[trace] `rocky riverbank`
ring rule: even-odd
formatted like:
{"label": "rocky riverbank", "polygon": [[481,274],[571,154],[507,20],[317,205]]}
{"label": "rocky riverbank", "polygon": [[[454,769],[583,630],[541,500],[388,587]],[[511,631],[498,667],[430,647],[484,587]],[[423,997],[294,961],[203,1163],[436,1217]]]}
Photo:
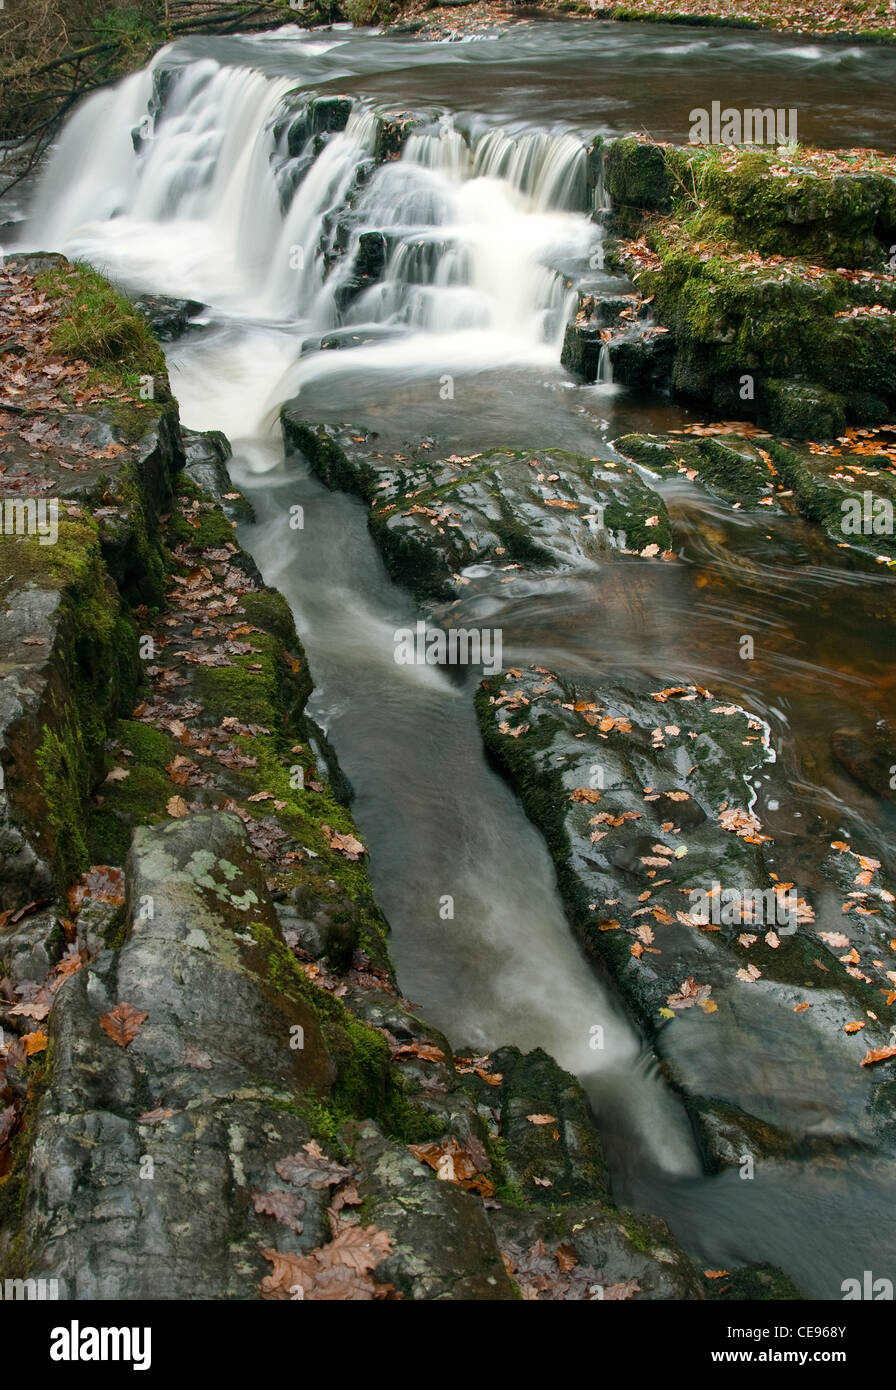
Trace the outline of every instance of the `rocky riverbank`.
{"label": "rocky riverbank", "polygon": [[311,675],[288,608],[233,538],[234,517],[248,506],[226,479],[226,440],[182,431],[159,349],[139,314],[94,273],[54,257],[30,257],[3,267],[2,505],[33,498],[57,534],[24,524],[0,536],[4,580],[2,924],[0,928],[0,1270],[9,1277],[57,1278],[63,1298],[551,1299],[738,1297],[789,1290],[767,1273],[706,1282],[660,1224],[616,1209],[608,1190],[600,1136],[579,1083],[543,1053],[457,1054],[400,993],[388,954],[388,929],[373,897],[347,787],[324,736],[305,713]]}

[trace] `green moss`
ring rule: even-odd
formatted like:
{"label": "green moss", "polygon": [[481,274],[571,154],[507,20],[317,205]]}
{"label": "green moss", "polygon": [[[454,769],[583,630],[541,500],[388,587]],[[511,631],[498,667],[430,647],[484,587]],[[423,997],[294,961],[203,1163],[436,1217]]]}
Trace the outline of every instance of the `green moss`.
{"label": "green moss", "polygon": [[[243,722],[268,726],[274,723],[277,703],[277,689],[270,662],[261,661],[256,655],[236,659],[234,665],[227,667],[200,667],[195,674],[194,685],[196,695],[212,718],[218,720],[231,716],[238,716]],[[263,664],[261,672],[247,669],[252,663]]]}
{"label": "green moss", "polygon": [[620,1217],[620,1222],[624,1229],[627,1238],[634,1248],[640,1252],[648,1254],[654,1250],[656,1245],[656,1236],[652,1233],[648,1224],[630,1212],[621,1212]]}
{"label": "green moss", "polygon": [[709,1297],[722,1301],[802,1301],[803,1296],[791,1279],[775,1266],[755,1264],[734,1271],[723,1281],[710,1281],[712,1285],[708,1291]]}
{"label": "green moss", "polygon": [[45,270],[36,279],[36,287],[50,298],[59,301],[59,316],[52,330],[51,345],[56,353],[74,360],[82,360],[100,369],[100,374],[126,386],[125,374],[154,377],[157,396],[160,388],[167,393],[167,372],[163,353],[142,315],[87,263],[75,262]]}
{"label": "green moss", "polygon": [[638,139],[632,136],[609,142],[604,146],[604,173],[607,191],[617,207],[623,209],[629,208],[659,210],[669,207],[673,185],[663,150],[658,146]]}
{"label": "green moss", "polygon": [[83,833],[82,807],[88,791],[87,759],[81,731],[75,722],[68,720],[58,731],[50,728],[45,729],[36,759],[47,809],[47,819],[51,832],[54,871],[60,887],[64,887],[86,869],[88,863],[87,848]]}
{"label": "green moss", "polygon": [[116,722],[111,731],[112,738],[124,749],[130,750],[138,764],[162,770],[178,752],[182,751],[181,746],[169,735],[147,724],[135,720],[125,719]]}
{"label": "green moss", "polygon": [[[109,721],[132,702],[138,676],[136,637],[132,623],[122,611],[117,594],[102,563],[96,528],[83,520],[60,522],[58,544],[44,548],[35,539],[4,537],[0,550],[0,563],[8,557],[16,566],[18,580],[60,590],[55,643],[48,657],[51,672],[43,715],[44,728],[37,748],[22,755],[22,777],[9,779],[11,799],[35,825],[61,890],[87,866],[84,803],[102,768],[102,749]],[[30,757],[34,760],[34,777],[29,776]]]}
{"label": "green moss", "polygon": [[265,589],[242,596],[240,606],[248,622],[271,634],[288,646],[298,645],[298,641],[292,612],[285,598],[279,591],[272,589]]}
{"label": "green moss", "polygon": [[315,985],[309,980],[288,948],[264,924],[252,923],[251,930],[260,952],[256,963],[278,994],[298,1000],[311,1007],[317,1016],[329,1051],[337,1070],[337,1082],[329,1103],[346,1116],[388,1118],[390,1104],[394,1101],[390,1052],[383,1035],[354,1017],[336,997]]}
{"label": "green moss", "polygon": [[197,525],[193,525],[180,513],[172,517],[169,523],[169,538],[174,543],[181,542],[192,546],[201,551],[209,549],[219,548],[234,540],[234,525],[225,515],[218,505],[205,507],[196,514]]}

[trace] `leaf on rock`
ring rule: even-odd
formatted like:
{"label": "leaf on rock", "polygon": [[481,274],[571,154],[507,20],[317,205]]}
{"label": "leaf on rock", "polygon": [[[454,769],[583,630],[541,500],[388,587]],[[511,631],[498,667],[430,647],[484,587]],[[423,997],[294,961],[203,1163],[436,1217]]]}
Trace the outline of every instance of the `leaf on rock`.
{"label": "leaf on rock", "polygon": [[371,1271],[393,1252],[388,1234],[375,1227],[348,1226],[329,1243],[303,1255],[286,1254],[269,1249],[260,1253],[273,1264],[272,1272],[261,1282],[262,1297],[270,1300],[317,1301],[366,1301],[401,1298],[392,1285],[378,1283],[371,1278]]}
{"label": "leaf on rock", "polygon": [[337,1163],[325,1156],[316,1141],[313,1140],[303,1146],[303,1151],[287,1156],[276,1163],[275,1168],[280,1177],[296,1186],[307,1186],[317,1190],[336,1185],[354,1176],[354,1170]]}
{"label": "leaf on rock", "polygon": [[681,984],[678,993],[668,996],[667,1003],[672,1010],[679,1010],[689,1008],[697,1004],[701,1004],[710,996],[712,985],[698,985],[693,977],[689,976]]}
{"label": "leaf on rock", "polygon": [[330,848],[344,855],[349,860],[356,861],[368,851],[357,838],[350,834],[344,834],[334,831],[328,824],[322,824],[320,828],[327,838]]}
{"label": "leaf on rock", "polygon": [[148,1014],[135,1008],[126,1002],[120,1002],[111,1011],[100,1018],[100,1025],[113,1042],[122,1047],[127,1047],[138,1034]]}
{"label": "leaf on rock", "polygon": [[210,1055],[188,1042],[184,1042],[183,1059],[185,1064],[195,1069],[207,1070],[211,1068],[213,1064]]}
{"label": "leaf on rock", "polygon": [[483,1148],[481,1153],[475,1152],[472,1142],[468,1140],[468,1146],[465,1150],[453,1136],[439,1141],[408,1145],[411,1153],[434,1170],[440,1180],[447,1181],[468,1190],[474,1190],[484,1197],[492,1196],[495,1190],[492,1182],[483,1174],[488,1165],[488,1158]]}
{"label": "leaf on rock", "polygon": [[125,901],[125,878],[123,870],[115,866],[95,865],[89,868],[69,891],[68,895],[70,911],[76,914],[85,901],[99,902],[117,906],[123,905]]}
{"label": "leaf on rock", "polygon": [[868,1051],[862,1059],[860,1065],[865,1066],[873,1065],[888,1060],[896,1055],[896,1046],[891,1045]]}
{"label": "leaf on rock", "polygon": [[303,1233],[303,1224],[300,1218],[305,1213],[305,1200],[293,1193],[278,1191],[269,1193],[251,1193],[256,1213],[270,1216],[298,1234]]}

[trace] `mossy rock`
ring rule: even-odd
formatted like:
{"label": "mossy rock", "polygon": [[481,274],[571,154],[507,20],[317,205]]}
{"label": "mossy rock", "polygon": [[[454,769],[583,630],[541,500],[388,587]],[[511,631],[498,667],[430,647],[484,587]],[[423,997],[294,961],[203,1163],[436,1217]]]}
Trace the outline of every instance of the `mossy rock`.
{"label": "mossy rock", "polygon": [[843,433],[846,425],[845,402],[839,394],[805,382],[769,380],[765,383],[763,397],[763,417],[770,430],[783,438],[799,440],[823,440],[835,438]]}

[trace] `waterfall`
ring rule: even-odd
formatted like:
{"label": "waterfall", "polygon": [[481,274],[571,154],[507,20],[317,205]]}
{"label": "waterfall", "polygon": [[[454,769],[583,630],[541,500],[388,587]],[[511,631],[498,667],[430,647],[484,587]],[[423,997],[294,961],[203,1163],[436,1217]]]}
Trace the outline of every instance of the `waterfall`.
{"label": "waterfall", "polygon": [[603,343],[600,350],[596,378],[596,384],[601,385],[609,385],[613,383],[613,372],[611,354],[608,344]]}
{"label": "waterfall", "polygon": [[[369,329],[374,337],[405,338],[409,365],[436,357],[454,335],[470,365],[528,359],[534,354],[556,361],[574,299],[565,265],[585,262],[599,234],[589,217],[588,150],[569,132],[503,131],[445,117],[422,124],[406,138],[400,157],[377,162],[378,137],[390,117],[369,104],[347,98],[317,98],[290,79],[205,58],[176,64],[164,49],[147,70],[87,99],[67,126],[44,174],[31,225],[40,229],[40,249],[58,249],[98,264],[128,289],[202,299],[220,311],[270,324],[299,324],[310,350],[323,333]],[[315,120],[315,111],[330,102],[328,120]]]}
{"label": "waterfall", "polygon": [[496,128],[479,138],[474,153],[474,169],[481,175],[505,180],[521,192],[529,196],[536,209],[559,208],[580,211],[587,209],[587,151],[579,140],[568,134],[554,135],[539,131],[514,134]]}
{"label": "waterfall", "polygon": [[293,199],[278,236],[271,263],[264,304],[266,311],[277,317],[294,316],[309,305],[324,286],[324,267],[319,245],[326,215],[344,203],[360,162],[372,155],[377,128],[374,113],[358,107],[351,114],[344,132],[335,136],[317,157]]}

